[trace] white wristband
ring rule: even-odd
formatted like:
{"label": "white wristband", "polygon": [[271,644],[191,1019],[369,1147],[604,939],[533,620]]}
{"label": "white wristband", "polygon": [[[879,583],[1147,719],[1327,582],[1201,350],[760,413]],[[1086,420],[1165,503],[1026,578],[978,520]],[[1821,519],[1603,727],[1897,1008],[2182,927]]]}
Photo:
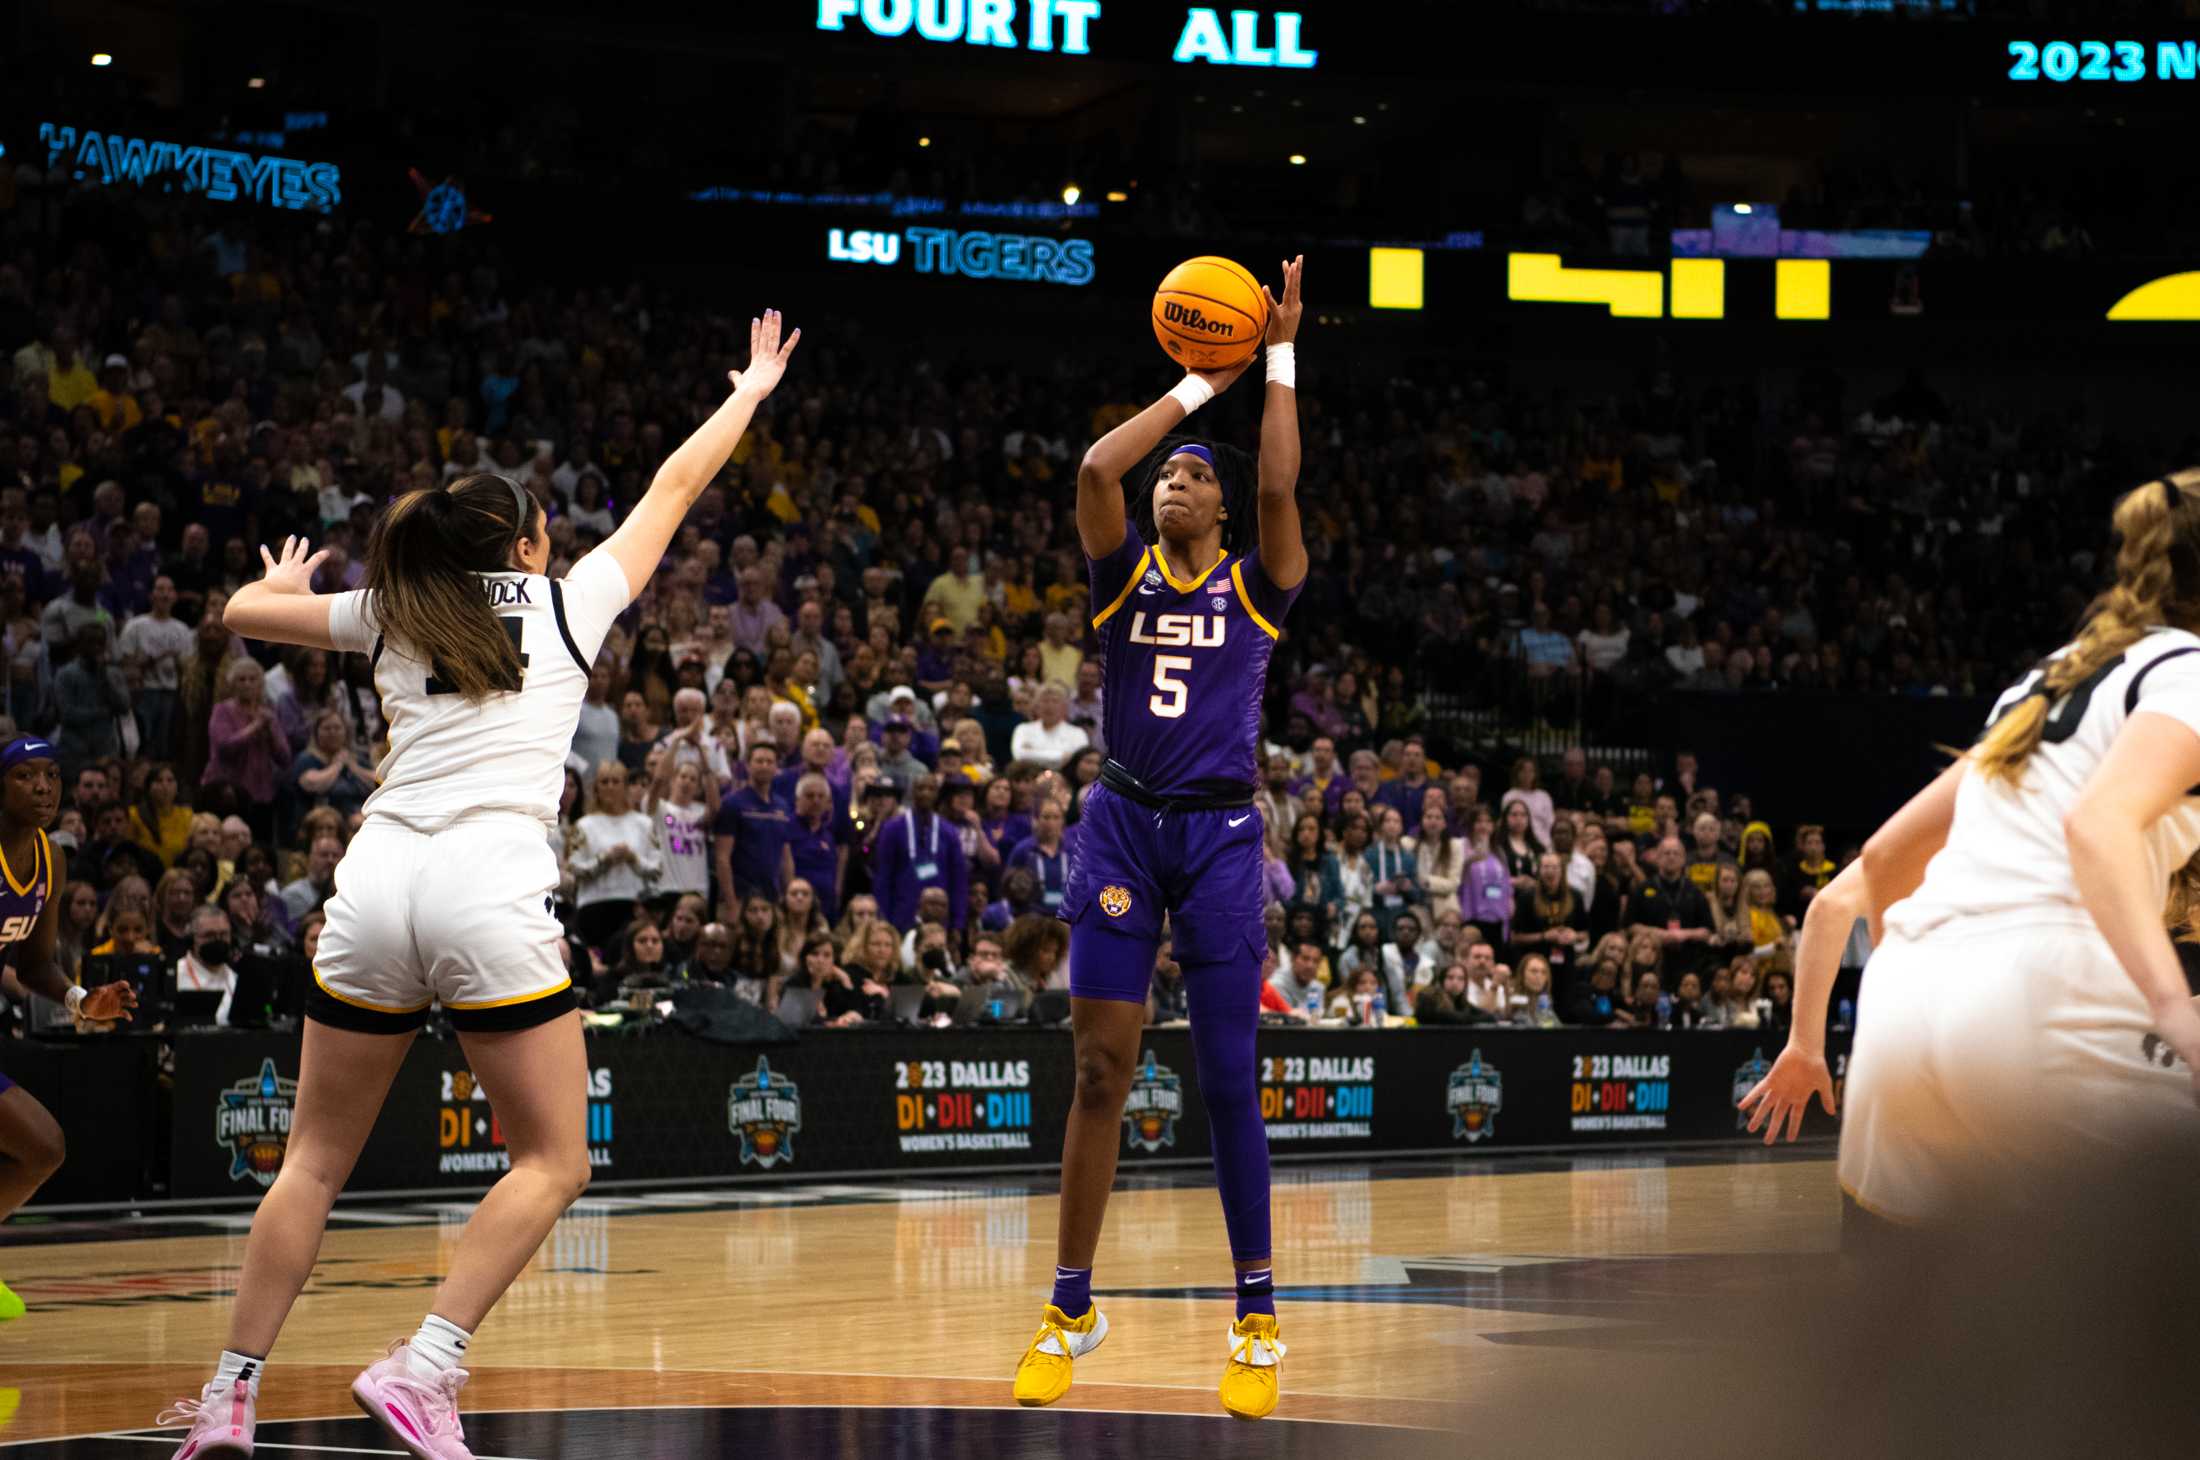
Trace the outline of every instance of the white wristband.
{"label": "white wristband", "polygon": [[1215,390],[1204,378],[1195,374],[1188,374],[1168,392],[1168,398],[1176,400],[1188,416],[1214,398]]}
{"label": "white wristband", "polygon": [[82,1005],[88,996],[86,990],[80,985],[73,985],[66,991],[63,1002],[66,1012],[73,1018],[77,1016]]}
{"label": "white wristband", "polygon": [[1269,383],[1280,383],[1295,390],[1295,347],[1293,341],[1268,345],[1266,352],[1266,378]]}

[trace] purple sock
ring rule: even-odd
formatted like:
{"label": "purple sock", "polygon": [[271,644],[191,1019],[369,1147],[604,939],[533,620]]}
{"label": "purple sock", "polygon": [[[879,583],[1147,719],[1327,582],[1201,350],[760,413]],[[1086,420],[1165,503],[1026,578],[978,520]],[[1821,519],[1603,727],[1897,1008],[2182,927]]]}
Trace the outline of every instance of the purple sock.
{"label": "purple sock", "polygon": [[1057,1266],[1051,1303],[1070,1319],[1079,1318],[1090,1309],[1092,1268],[1070,1268]]}
{"label": "purple sock", "polygon": [[1271,1267],[1263,1267],[1255,1270],[1239,1270],[1236,1275],[1236,1295],[1237,1317],[1241,1320],[1250,1314],[1263,1314],[1273,1317],[1275,1312]]}

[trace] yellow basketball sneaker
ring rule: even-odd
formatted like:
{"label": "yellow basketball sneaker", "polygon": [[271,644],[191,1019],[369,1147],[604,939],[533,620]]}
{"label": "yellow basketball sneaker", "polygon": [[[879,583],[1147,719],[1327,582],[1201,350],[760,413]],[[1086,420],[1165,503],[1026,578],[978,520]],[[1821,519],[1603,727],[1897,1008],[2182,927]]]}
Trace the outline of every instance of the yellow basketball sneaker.
{"label": "yellow basketball sneaker", "polygon": [[1234,1323],[1229,1334],[1231,1352],[1219,1390],[1224,1409],[1235,1418],[1256,1419],[1269,1415],[1278,1404],[1280,1363],[1287,1347],[1278,1340],[1278,1320],[1271,1314],[1250,1314]]}
{"label": "yellow basketball sneaker", "polygon": [[1044,1310],[1042,1326],[1017,1367],[1014,1378],[1015,1402],[1025,1406],[1046,1406],[1060,1399],[1071,1387],[1073,1360],[1097,1348],[1108,1332],[1108,1323],[1095,1304],[1076,1320],[1072,1320],[1050,1303]]}
{"label": "yellow basketball sneaker", "polygon": [[0,1282],[0,1322],[24,1317],[28,1309],[23,1301],[4,1284]]}

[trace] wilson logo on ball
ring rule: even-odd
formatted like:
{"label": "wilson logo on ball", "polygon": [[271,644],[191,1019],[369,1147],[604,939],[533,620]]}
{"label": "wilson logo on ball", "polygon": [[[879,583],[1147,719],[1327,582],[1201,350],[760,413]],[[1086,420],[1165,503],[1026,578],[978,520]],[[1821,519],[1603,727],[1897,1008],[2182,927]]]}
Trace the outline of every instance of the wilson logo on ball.
{"label": "wilson logo on ball", "polygon": [[1209,319],[1197,308],[1181,304],[1171,300],[1164,303],[1164,317],[1168,322],[1180,325],[1188,329],[1219,335],[1229,335],[1233,327],[1226,321]]}

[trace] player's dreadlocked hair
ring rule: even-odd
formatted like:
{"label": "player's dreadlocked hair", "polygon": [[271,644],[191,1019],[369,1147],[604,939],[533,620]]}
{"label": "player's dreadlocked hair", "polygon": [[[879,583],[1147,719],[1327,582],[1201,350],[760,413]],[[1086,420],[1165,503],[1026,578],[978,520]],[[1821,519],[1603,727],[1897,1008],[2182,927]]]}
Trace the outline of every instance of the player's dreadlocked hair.
{"label": "player's dreadlocked hair", "polygon": [[1257,545],[1258,458],[1235,447],[1186,435],[1170,435],[1133,469],[1127,479],[1143,483],[1129,508],[1129,522],[1145,543],[1152,546],[1160,537],[1154,517],[1154,492],[1168,459],[1186,446],[1197,445],[1210,452],[1221,489],[1226,518],[1222,522],[1222,549],[1234,558]]}

